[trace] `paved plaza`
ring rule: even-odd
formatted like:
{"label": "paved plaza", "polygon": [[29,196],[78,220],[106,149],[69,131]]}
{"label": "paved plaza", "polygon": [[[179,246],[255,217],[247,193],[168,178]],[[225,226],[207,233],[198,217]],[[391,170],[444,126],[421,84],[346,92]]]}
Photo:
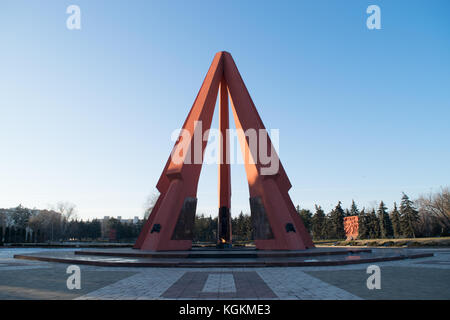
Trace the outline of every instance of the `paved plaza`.
{"label": "paved plaza", "polygon": [[[368,264],[322,267],[279,267],[257,268],[145,268],[103,267],[80,265],[81,273],[81,288],[69,290],[67,286],[68,273],[66,264],[13,259],[13,254],[24,254],[42,251],[49,249],[11,249],[1,248],[0,253],[0,299],[50,299],[55,300],[79,299],[84,300],[109,299],[135,300],[154,299],[179,299],[183,300],[198,299],[249,299],[253,300],[290,299],[324,300],[397,299],[450,299],[450,249],[411,249],[415,252],[434,252],[434,257],[375,263],[381,269],[381,289],[367,289],[367,280],[370,275],[367,271]],[[72,251],[74,249],[54,249]]]}

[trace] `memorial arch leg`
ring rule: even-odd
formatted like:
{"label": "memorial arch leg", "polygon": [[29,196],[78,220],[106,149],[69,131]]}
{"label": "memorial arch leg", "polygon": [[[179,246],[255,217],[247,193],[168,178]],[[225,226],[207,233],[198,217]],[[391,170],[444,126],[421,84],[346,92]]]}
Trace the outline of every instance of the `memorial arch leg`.
{"label": "memorial arch leg", "polygon": [[[192,248],[192,235],[197,199],[196,199],[199,176],[201,171],[203,154],[207,143],[202,137],[208,137],[206,132],[210,128],[220,82],[223,76],[223,55],[221,51],[215,56],[201,88],[182,128],[182,132],[176,143],[163,171],[157,185],[160,195],[156,204],[145,224],[134,247],[143,250],[186,250]],[[201,138],[200,145],[194,141]],[[175,161],[173,155],[177,155],[179,159]],[[188,133],[188,140],[182,133]],[[197,159],[200,153],[201,160]]]}
{"label": "memorial arch leg", "polygon": [[[227,82],[236,128],[241,131],[239,139],[244,159],[250,195],[250,201],[255,244],[258,249],[277,250],[294,250],[310,248],[314,247],[311,237],[304,226],[288,194],[291,184],[278,157],[260,117],[246,88],[241,76],[230,54],[224,52],[224,75]],[[250,144],[250,139],[243,134],[248,129],[257,131],[257,147],[260,148],[260,139],[267,139],[267,154],[272,156],[273,161],[278,161],[278,170],[272,173],[264,174],[264,169],[268,166],[262,164],[258,153]]]}

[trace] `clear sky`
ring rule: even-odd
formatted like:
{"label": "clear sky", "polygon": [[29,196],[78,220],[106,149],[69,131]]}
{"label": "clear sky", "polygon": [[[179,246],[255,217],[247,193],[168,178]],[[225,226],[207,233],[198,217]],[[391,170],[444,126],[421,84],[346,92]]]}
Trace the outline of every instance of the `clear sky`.
{"label": "clear sky", "polygon": [[[450,184],[450,1],[440,1],[254,1],[250,0],[134,1],[36,1],[2,0],[0,6],[0,207],[24,206],[42,208],[60,201],[70,201],[78,206],[78,217],[88,218],[119,215],[123,217],[142,216],[145,199],[153,190],[173,145],[170,139],[171,132],[181,126],[194,100],[215,53],[224,49],[232,54],[266,127],[280,130],[280,157],[293,186],[289,194],[295,204],[312,210],[316,202],[329,211],[340,199],[347,208],[353,198],[361,208],[384,199],[390,209],[404,191],[412,198]],[[217,166],[210,165],[203,168],[198,191],[198,213],[217,214]],[[243,165],[232,165],[232,213],[249,212],[247,184]],[[371,3],[381,7],[381,30],[368,30],[366,9]],[[81,30],[68,30],[66,8],[74,3],[81,8]],[[212,127],[218,127],[216,114]]]}

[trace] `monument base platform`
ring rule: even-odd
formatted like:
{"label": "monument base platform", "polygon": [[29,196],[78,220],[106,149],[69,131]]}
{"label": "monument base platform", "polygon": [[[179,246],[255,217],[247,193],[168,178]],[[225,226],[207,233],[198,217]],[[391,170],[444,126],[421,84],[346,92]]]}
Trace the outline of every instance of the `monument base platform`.
{"label": "monument base platform", "polygon": [[389,261],[420,258],[434,256],[431,252],[419,253],[411,252],[407,249],[385,249],[327,248],[321,248],[293,251],[261,251],[253,249],[227,249],[223,250],[202,248],[185,251],[169,251],[165,252],[145,251],[122,248],[116,249],[61,251],[47,251],[23,255],[15,255],[14,258],[21,259],[72,264],[114,267],[180,267],[187,268],[194,267],[198,268],[215,267],[290,267],[313,266],[331,266]]}

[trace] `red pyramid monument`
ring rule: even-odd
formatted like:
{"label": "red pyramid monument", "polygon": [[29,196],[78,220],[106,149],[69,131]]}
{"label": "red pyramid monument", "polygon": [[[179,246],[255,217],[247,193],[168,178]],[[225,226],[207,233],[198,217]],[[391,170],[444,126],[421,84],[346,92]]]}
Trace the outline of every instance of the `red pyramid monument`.
{"label": "red pyramid monument", "polygon": [[[182,130],[157,184],[160,195],[135,244],[136,249],[161,251],[166,250],[191,250],[195,215],[197,200],[197,188],[202,165],[202,159],[207,143],[204,139],[196,142],[197,137],[207,137],[210,128],[218,93],[220,88],[219,120],[219,128],[222,135],[220,141],[219,185],[219,213],[217,238],[219,245],[231,244],[231,219],[230,214],[231,198],[230,167],[228,159],[228,130],[229,124],[228,103],[229,97],[237,131],[244,133],[249,129],[257,131],[255,145],[267,148],[267,155],[279,162],[278,157],[261,119],[231,55],[227,52],[217,52],[203,83],[183,126]],[[270,165],[261,160],[251,143],[250,139],[243,134],[238,134],[244,160],[249,189],[253,236],[256,247],[263,250],[300,250],[314,247],[312,240],[293,204],[288,194],[291,184],[280,162],[275,173],[267,170]],[[200,154],[200,161],[194,158]]]}

